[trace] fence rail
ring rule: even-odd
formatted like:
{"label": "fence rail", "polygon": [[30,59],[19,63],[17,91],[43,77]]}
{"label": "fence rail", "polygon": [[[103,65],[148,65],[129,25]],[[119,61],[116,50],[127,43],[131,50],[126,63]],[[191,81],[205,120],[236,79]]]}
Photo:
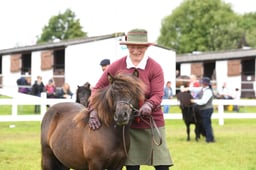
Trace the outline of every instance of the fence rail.
{"label": "fence rail", "polygon": [[[24,97],[18,96],[20,97],[14,97],[11,99],[0,99],[0,105],[11,105],[12,107],[12,111],[11,115],[1,115],[0,118],[0,122],[17,121],[41,121],[45,113],[47,108],[46,105],[51,105],[62,102],[74,102],[74,99],[48,99],[47,100],[45,92],[44,94],[43,92],[41,97],[30,96],[30,97]],[[224,119],[231,118],[237,118],[241,119],[246,118],[251,118],[255,119],[256,117],[256,113],[224,113],[224,106],[227,105],[249,106],[256,106],[256,100],[226,100],[216,99],[212,101],[214,105],[217,106],[217,113],[214,113],[212,117],[214,119],[218,119],[219,121],[219,125],[224,125]],[[21,105],[41,105],[40,110],[41,108],[40,114],[36,115],[19,115],[18,112],[18,106]],[[180,113],[170,113],[168,114],[164,114],[164,118],[167,119],[182,119],[182,114]],[[166,105],[177,106],[179,105],[179,101],[175,99],[170,99],[172,100],[164,100],[162,101],[162,105]]]}
{"label": "fence rail", "polygon": [[[232,100],[218,99],[214,99],[213,101],[213,105],[216,106],[217,106],[217,113],[214,113],[212,117],[214,119],[219,119],[219,125],[224,125],[224,119],[230,118],[234,119],[237,118],[241,119],[246,118],[252,119],[250,118],[256,118],[256,113],[225,113],[224,110],[224,106],[227,105],[247,106],[256,106],[256,100],[247,100],[243,99],[239,100]],[[182,119],[182,115],[180,114],[174,113],[176,114],[171,113],[173,114],[165,114],[165,119]],[[163,100],[162,103],[164,105],[179,105],[179,101],[175,99],[173,100]]]}

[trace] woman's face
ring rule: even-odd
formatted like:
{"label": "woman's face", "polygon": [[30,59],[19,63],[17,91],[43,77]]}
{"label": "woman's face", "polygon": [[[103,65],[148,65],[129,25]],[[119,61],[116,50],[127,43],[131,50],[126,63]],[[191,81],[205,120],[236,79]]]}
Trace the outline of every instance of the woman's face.
{"label": "woman's face", "polygon": [[143,58],[146,51],[148,47],[148,45],[127,45],[127,47],[129,51],[130,57],[133,63],[134,62],[140,62]]}
{"label": "woman's face", "polygon": [[66,90],[70,89],[69,88],[69,85],[68,84],[64,84],[63,88]]}

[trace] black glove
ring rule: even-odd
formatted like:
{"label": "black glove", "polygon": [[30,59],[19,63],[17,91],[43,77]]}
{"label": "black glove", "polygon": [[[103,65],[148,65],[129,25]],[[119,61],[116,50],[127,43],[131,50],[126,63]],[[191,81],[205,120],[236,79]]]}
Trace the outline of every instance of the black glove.
{"label": "black glove", "polygon": [[151,115],[153,106],[151,103],[147,102],[145,102],[141,107],[139,110],[139,114],[146,116],[147,115]]}
{"label": "black glove", "polygon": [[96,110],[93,109],[90,113],[89,120],[89,122],[88,123],[90,128],[94,130],[98,129],[101,125],[100,121],[99,120],[98,115],[96,111]]}

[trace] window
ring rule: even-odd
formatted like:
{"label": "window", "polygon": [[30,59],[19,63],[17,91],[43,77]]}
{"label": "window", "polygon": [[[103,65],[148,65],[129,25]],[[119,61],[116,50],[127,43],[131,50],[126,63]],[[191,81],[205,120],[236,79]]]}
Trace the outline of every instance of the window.
{"label": "window", "polygon": [[242,62],[242,73],[245,75],[254,75],[255,73],[255,68],[254,70],[255,66],[255,59],[253,58],[254,59],[244,60]]}
{"label": "window", "polygon": [[21,61],[21,74],[23,74],[28,73],[30,76],[31,72],[31,53],[27,53],[29,54],[22,54]]}
{"label": "window", "polygon": [[63,69],[64,71],[65,67],[65,50],[58,50],[54,51],[54,69],[56,70]]}
{"label": "window", "polygon": [[2,73],[2,56],[0,56],[0,76]]}

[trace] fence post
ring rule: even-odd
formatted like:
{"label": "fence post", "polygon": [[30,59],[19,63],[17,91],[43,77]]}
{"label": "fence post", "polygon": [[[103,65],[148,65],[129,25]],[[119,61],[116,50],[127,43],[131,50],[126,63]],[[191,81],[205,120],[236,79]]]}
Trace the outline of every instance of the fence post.
{"label": "fence post", "polygon": [[219,103],[218,106],[218,113],[219,121],[219,125],[224,125],[224,105]]}
{"label": "fence post", "polygon": [[46,92],[42,92],[41,95],[41,108],[40,106],[41,110],[40,114],[43,116],[46,112],[46,107],[47,93]]}

